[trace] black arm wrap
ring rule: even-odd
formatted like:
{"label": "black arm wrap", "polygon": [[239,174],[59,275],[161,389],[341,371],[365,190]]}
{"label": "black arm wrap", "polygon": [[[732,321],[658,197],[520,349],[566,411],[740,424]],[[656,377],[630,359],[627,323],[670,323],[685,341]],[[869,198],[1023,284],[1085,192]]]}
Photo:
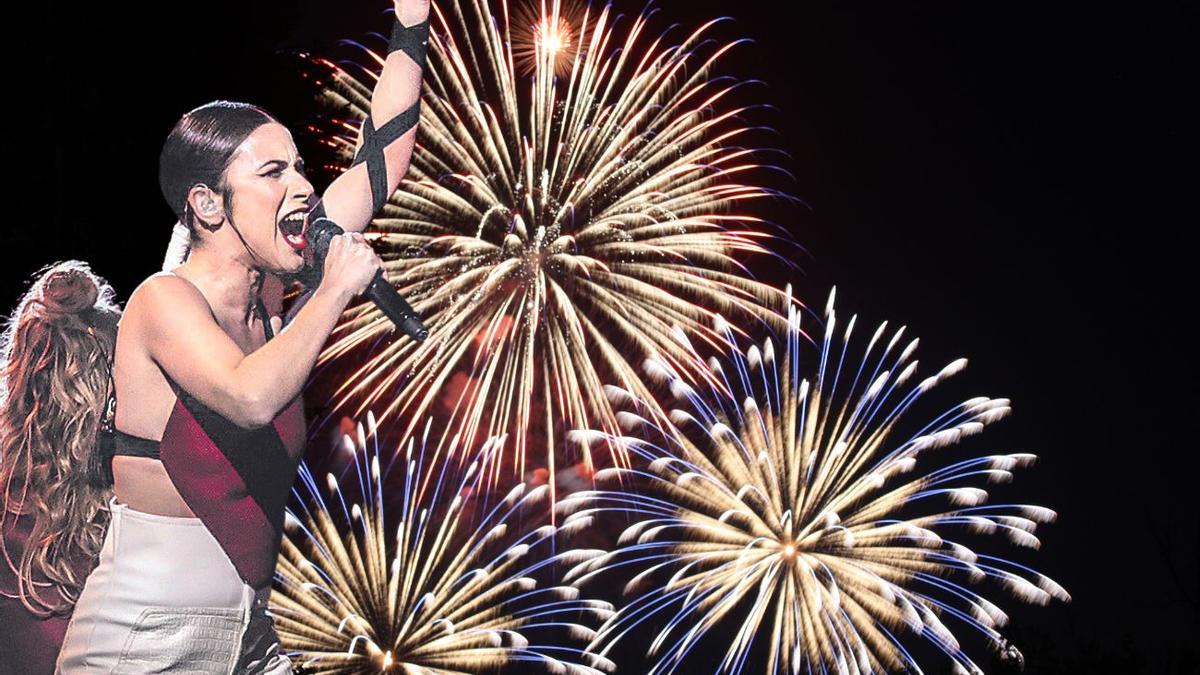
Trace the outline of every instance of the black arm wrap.
{"label": "black arm wrap", "polygon": [[399,20],[395,22],[389,43],[388,52],[403,51],[420,67],[424,69],[426,61],[426,51],[430,26],[429,20],[427,19],[421,23],[410,26],[403,26]]}
{"label": "black arm wrap", "polygon": [[[410,107],[376,130],[369,113],[362,125],[362,144],[352,163],[351,168],[366,161],[372,200],[372,213],[376,215],[388,199],[386,166],[384,148],[418,124],[420,113],[420,92],[418,98]],[[419,67],[424,68],[430,23],[427,19],[421,23],[406,27],[396,20],[389,45],[389,54],[403,50]]]}
{"label": "black arm wrap", "polygon": [[366,161],[372,199],[372,213],[377,214],[389,197],[384,149],[391,143],[416,125],[419,119],[420,109],[420,97],[410,107],[383,125],[380,129],[375,129],[369,114],[363,121],[362,132],[362,144],[352,163],[351,168]]}

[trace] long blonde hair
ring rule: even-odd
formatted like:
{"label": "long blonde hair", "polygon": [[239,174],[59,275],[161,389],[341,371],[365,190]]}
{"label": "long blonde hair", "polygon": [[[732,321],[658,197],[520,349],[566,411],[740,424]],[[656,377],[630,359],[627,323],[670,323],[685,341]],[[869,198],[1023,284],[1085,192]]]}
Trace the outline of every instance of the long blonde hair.
{"label": "long blonde hair", "polygon": [[0,347],[0,532],[14,526],[17,518],[29,514],[34,520],[24,551],[14,552],[0,536],[0,555],[19,581],[17,594],[30,612],[43,617],[71,610],[91,566],[79,570],[81,562],[93,562],[100,550],[108,520],[107,501],[112,484],[96,471],[101,465],[97,436],[111,388],[110,370],[120,312],[112,286],[92,272],[87,262],[73,260],[44,266],[5,324]]}

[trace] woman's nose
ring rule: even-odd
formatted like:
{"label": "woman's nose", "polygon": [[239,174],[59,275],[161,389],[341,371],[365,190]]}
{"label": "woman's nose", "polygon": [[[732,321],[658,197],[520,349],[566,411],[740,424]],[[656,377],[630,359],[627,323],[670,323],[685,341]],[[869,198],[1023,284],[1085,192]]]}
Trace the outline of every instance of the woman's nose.
{"label": "woman's nose", "polygon": [[306,199],[314,193],[314,188],[305,175],[297,173],[296,185],[297,195]]}

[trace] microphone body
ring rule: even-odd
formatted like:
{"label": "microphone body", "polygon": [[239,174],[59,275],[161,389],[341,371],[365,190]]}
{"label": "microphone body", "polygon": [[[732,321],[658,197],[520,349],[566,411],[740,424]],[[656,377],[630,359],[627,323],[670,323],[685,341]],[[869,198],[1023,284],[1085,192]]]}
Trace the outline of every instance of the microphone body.
{"label": "microphone body", "polygon": [[[428,337],[428,331],[414,310],[386,279],[380,269],[369,284],[363,294],[369,299],[403,332],[418,342],[423,341]],[[319,284],[323,275],[325,261],[331,237],[344,233],[343,229],[327,217],[321,216],[310,222],[306,236],[312,251],[312,257],[309,265],[298,275],[305,286],[314,290]]]}

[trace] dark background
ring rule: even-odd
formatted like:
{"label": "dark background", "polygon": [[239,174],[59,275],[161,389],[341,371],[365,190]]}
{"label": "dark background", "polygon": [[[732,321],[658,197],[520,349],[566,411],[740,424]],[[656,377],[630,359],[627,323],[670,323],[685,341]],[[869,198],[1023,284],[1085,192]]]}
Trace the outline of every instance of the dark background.
{"label": "dark background", "polygon": [[[1061,582],[1075,598],[1070,605],[1015,610],[1011,635],[1030,661],[1027,672],[1197,672],[1198,599],[1194,336],[1185,329],[1196,308],[1189,291],[1195,253],[1185,243],[1197,220],[1185,200],[1195,175],[1185,133],[1197,117],[1185,94],[1195,87],[1194,71],[1184,67],[1196,15],[1180,1],[1120,14],[1097,3],[997,2],[725,2],[662,0],[656,29],[676,20],[687,29],[717,14],[735,17],[716,34],[756,40],[735,50],[722,71],[766,83],[743,92],[742,101],[774,105],[751,116],[775,129],[770,142],[787,152],[775,185],[805,200],[807,209],[776,203],[767,211],[808,249],[795,282],[798,296],[819,307],[836,283],[842,315],[857,311],[871,325],[888,318],[922,337],[921,358],[932,368],[963,354],[971,358],[967,393],[1012,397],[1015,415],[984,434],[991,451],[1035,451],[1043,460],[1009,489],[1014,499],[1055,507],[1060,521],[1042,530],[1043,549],[1022,559]],[[290,49],[348,56],[335,40],[389,27],[380,1],[349,11],[348,3],[210,0],[203,3],[29,5],[27,19],[9,20],[5,52],[7,132],[2,142],[9,173],[0,298],[10,308],[37,267],[56,260],[82,257],[113,282],[121,299],[158,267],[173,219],[157,188],[157,155],[163,139],[181,113],[217,97],[264,104],[294,130],[303,154],[318,153],[313,136],[301,131],[317,111]],[[617,6],[635,13],[642,5],[630,0]]]}

